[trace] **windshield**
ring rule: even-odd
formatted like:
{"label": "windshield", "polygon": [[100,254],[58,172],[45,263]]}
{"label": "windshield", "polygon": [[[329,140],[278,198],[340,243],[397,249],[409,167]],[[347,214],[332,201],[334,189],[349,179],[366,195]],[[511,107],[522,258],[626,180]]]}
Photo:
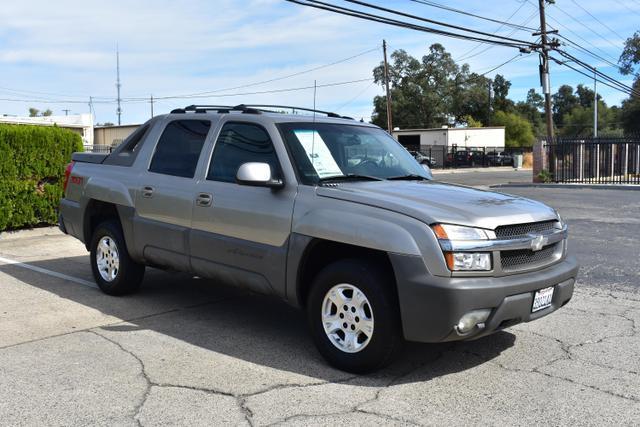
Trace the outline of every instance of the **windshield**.
{"label": "windshield", "polygon": [[300,178],[303,184],[316,185],[323,180],[344,178],[349,180],[359,176],[370,179],[374,178],[384,179],[408,176],[429,179],[430,173],[414,159],[412,155],[386,132],[379,128],[342,124],[302,122],[298,123],[280,123],[278,126],[291,153]]}

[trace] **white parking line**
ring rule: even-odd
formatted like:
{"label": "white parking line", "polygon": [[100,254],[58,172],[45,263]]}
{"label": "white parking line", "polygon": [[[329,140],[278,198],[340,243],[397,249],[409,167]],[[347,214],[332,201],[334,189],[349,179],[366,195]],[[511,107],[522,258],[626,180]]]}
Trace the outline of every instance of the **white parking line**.
{"label": "white parking line", "polygon": [[55,277],[93,288],[99,288],[94,282],[89,281],[79,278],[74,277],[61,273],[50,270],[40,267],[28,264],[18,261],[0,257],[0,263],[6,264],[13,265]]}

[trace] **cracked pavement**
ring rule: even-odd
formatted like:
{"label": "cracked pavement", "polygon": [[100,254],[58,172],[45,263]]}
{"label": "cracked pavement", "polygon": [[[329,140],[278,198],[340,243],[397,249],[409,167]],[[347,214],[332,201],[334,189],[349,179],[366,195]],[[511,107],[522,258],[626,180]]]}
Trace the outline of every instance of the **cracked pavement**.
{"label": "cracked pavement", "polygon": [[[640,415],[640,266],[637,260],[640,234],[640,192],[631,191],[513,188],[510,192],[540,199],[558,208],[571,227],[571,249],[582,265],[574,298],[565,308],[535,322],[518,325],[477,341],[432,345],[410,343],[395,364],[373,375],[357,376],[329,368],[315,350],[306,329],[305,315],[281,302],[182,274],[149,270],[140,294],[115,299],[78,283],[0,261],[0,425],[260,425],[468,425],[472,424],[637,425]],[[87,252],[82,244],[52,229],[0,236],[0,257],[91,281]]]}

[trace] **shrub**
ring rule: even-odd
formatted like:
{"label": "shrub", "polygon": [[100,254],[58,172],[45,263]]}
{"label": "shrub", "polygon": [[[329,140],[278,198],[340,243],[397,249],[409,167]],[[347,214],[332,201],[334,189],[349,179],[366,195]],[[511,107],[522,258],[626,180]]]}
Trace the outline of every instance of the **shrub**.
{"label": "shrub", "polygon": [[13,229],[41,224],[55,224],[57,220],[57,211],[62,192],[65,165],[70,161],[72,152],[82,151],[82,141],[80,135],[72,131],[55,127],[0,124],[0,230]]}
{"label": "shrub", "polygon": [[505,126],[505,145],[507,148],[514,147],[532,147],[533,143],[535,139],[531,123],[517,114],[500,111],[496,111],[492,120],[492,125],[499,126]]}

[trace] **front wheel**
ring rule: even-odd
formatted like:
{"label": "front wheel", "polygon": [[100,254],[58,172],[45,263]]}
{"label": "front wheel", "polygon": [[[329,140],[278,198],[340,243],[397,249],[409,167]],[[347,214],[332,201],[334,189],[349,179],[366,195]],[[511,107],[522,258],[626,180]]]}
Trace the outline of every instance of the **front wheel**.
{"label": "front wheel", "polygon": [[137,291],[144,277],[145,266],[137,263],[129,256],[122,231],[119,222],[108,220],[97,226],[92,238],[90,248],[90,257],[93,275],[96,282],[101,290],[108,295],[124,295]]}
{"label": "front wheel", "polygon": [[372,263],[359,260],[343,260],[328,265],[315,278],[308,298],[307,313],[312,335],[318,350],[330,364],[342,370],[355,373],[366,373],[382,368],[391,362],[400,349],[403,341],[401,331],[397,299],[395,295],[392,275]]}

